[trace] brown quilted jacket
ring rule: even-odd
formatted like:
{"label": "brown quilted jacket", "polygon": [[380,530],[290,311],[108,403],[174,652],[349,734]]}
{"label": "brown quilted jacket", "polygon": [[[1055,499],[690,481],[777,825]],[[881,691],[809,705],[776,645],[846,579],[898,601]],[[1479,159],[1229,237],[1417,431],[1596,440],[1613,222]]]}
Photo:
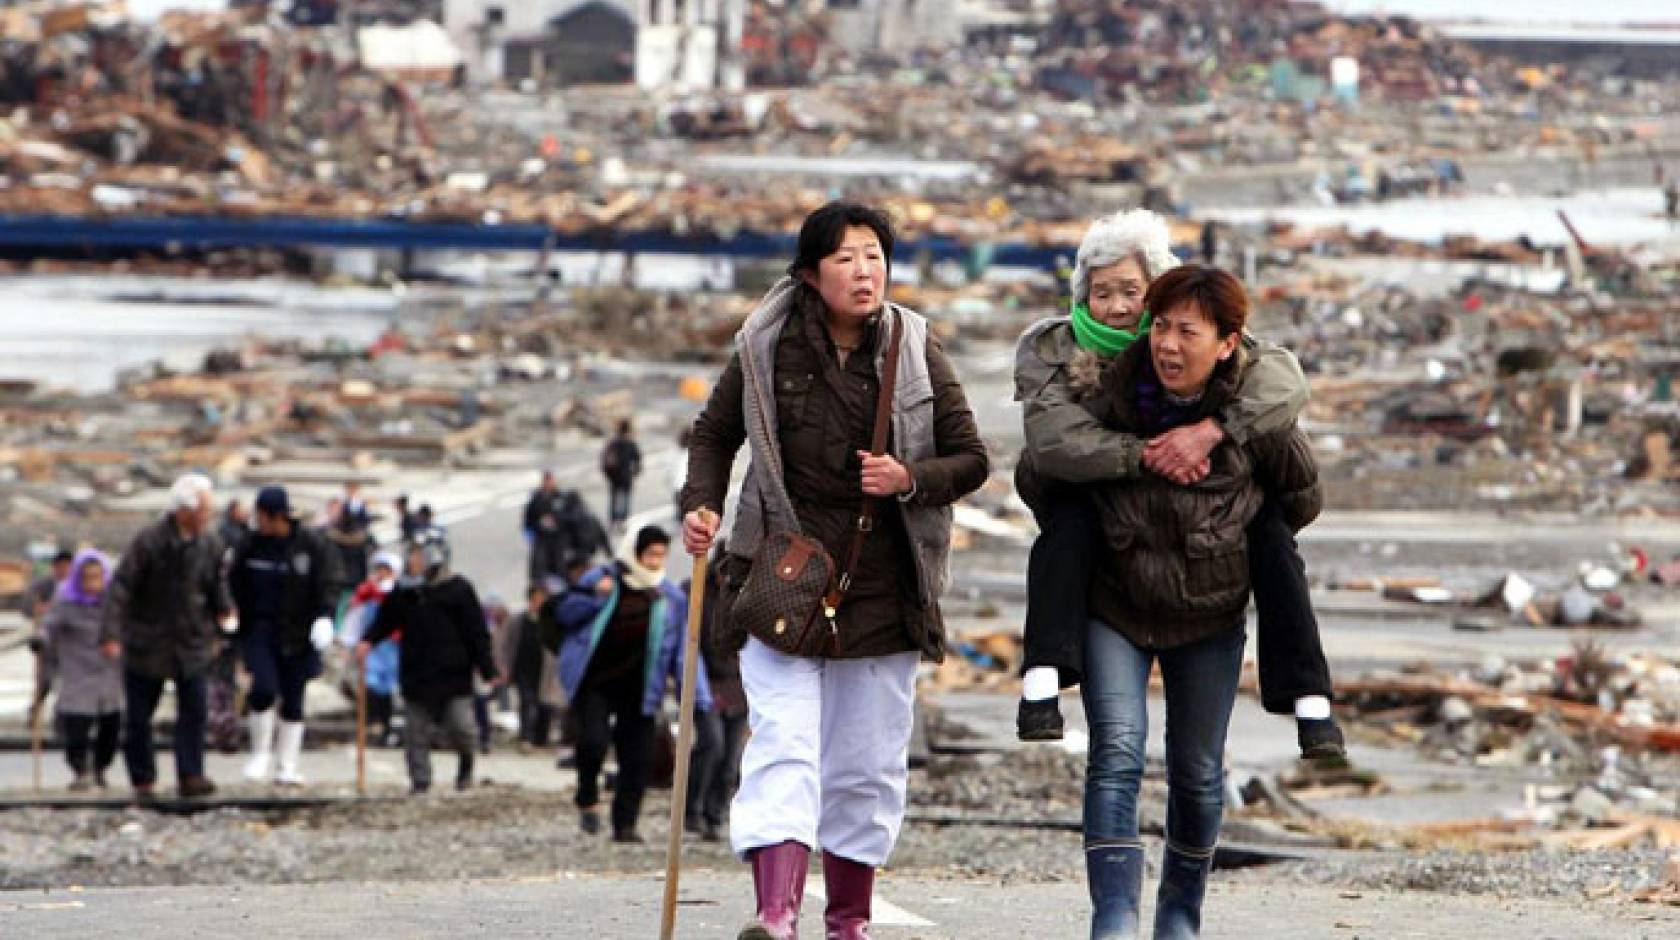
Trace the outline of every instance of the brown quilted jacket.
{"label": "brown quilted jacket", "polygon": [[[1165,649],[1196,642],[1241,625],[1251,588],[1245,531],[1268,491],[1277,499],[1290,525],[1298,530],[1315,519],[1323,506],[1316,462],[1305,434],[1293,425],[1283,431],[1252,437],[1240,445],[1227,440],[1213,451],[1211,475],[1193,486],[1180,486],[1152,474],[1098,486],[1095,491],[1106,543],[1091,590],[1091,612],[1143,649]],[[1142,420],[1137,409],[1137,384],[1145,369],[1148,344],[1137,344],[1114,362],[1104,376],[1104,394],[1090,404],[1094,415],[1114,430],[1142,432]],[[1234,395],[1248,363],[1241,354],[1220,368],[1186,424],[1218,412]]]}

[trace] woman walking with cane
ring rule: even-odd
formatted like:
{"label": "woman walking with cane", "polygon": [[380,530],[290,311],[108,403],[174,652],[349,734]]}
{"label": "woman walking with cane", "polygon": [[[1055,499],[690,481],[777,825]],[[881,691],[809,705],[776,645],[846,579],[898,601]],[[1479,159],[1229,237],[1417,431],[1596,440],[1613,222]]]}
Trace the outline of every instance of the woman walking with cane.
{"label": "woman walking with cane", "polygon": [[92,549],[84,549],[75,555],[69,574],[59,586],[42,622],[44,674],[58,685],[57,714],[66,738],[65,757],[73,772],[72,792],[106,787],[106,773],[118,750],[123,702],[121,667],[116,657],[100,647],[100,623],[109,563],[104,555]]}
{"label": "woman walking with cane", "polygon": [[875,868],[888,859],[904,817],[915,674],[919,660],[943,658],[944,628],[938,603],[947,574],[952,502],[983,484],[989,461],[954,370],[923,316],[885,301],[894,235],[885,214],[863,206],[832,202],[805,219],[789,276],[773,287],[736,336],[735,352],[694,427],[684,507],[684,548],[693,555],[709,550],[719,523],[702,509],[722,509],[736,452],[746,442],[752,455],[724,562],[734,573],[751,564],[737,597],[721,598],[737,628],[751,631],[739,659],[751,730],[729,827],[733,851],[752,865],[758,916],[740,934],[741,940],[778,940],[795,935],[810,851],[821,848],[828,894],[827,937],[866,939]]}

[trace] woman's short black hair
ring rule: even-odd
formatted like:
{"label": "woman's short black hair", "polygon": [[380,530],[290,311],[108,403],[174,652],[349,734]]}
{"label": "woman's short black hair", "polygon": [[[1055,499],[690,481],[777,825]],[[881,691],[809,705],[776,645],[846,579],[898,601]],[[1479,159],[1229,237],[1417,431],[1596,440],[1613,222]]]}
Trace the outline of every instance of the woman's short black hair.
{"label": "woman's short black hair", "polygon": [[663,529],[657,526],[652,525],[642,528],[637,534],[634,544],[634,552],[638,559],[651,547],[658,545],[669,545],[671,541],[669,534]]}
{"label": "woman's short black hair", "polygon": [[794,276],[803,271],[815,272],[821,260],[840,248],[846,229],[862,226],[872,230],[880,242],[889,268],[896,238],[891,221],[884,211],[854,203],[835,201],[815,210],[804,220],[798,239],[795,259],[788,268],[789,275]]}

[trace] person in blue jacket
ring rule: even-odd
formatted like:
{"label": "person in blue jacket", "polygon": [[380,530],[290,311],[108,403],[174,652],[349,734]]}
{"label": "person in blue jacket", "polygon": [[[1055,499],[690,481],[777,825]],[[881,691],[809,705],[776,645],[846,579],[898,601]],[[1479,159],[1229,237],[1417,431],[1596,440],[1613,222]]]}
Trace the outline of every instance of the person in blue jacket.
{"label": "person in blue jacket", "polygon": [[[592,834],[601,830],[598,781],[609,744],[615,752],[619,770],[610,814],[615,842],[641,842],[636,826],[647,781],[655,723],[667,688],[680,683],[688,601],[682,590],[664,575],[671,537],[661,528],[649,526],[627,538],[616,562],[590,570],[553,604],[559,631],[558,670],[562,686],[578,724],[576,801],[583,831]],[[711,710],[710,689],[700,668],[695,698],[700,711]]]}

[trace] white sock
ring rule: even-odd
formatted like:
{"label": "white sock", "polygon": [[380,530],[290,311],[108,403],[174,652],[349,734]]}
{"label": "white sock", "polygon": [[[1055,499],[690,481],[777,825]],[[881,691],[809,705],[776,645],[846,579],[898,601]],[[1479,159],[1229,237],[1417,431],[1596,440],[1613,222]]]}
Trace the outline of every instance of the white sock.
{"label": "white sock", "polygon": [[1056,698],[1059,693],[1059,670],[1054,667],[1034,667],[1027,670],[1023,678],[1022,687],[1022,698],[1028,701],[1040,701]]}
{"label": "white sock", "polygon": [[1299,720],[1326,720],[1332,717],[1330,701],[1326,696],[1318,695],[1310,695],[1298,698],[1294,704],[1295,717]]}

